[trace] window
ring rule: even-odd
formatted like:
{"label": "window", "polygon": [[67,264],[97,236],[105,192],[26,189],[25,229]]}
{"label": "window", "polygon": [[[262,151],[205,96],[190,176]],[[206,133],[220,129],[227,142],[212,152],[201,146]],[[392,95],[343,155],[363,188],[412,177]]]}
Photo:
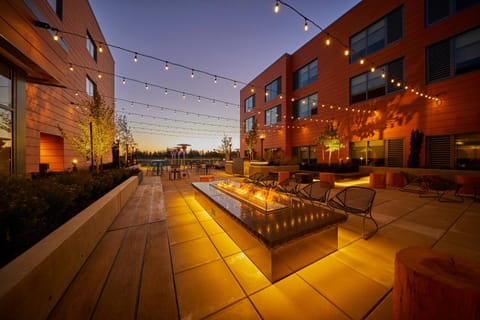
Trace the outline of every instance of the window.
{"label": "window", "polygon": [[427,48],[426,52],[427,66],[427,80],[430,82],[441,79],[447,78],[451,76],[466,73],[480,68],[480,28],[477,28],[470,31],[435,44]]}
{"label": "window", "polygon": [[292,155],[297,158],[297,160],[300,164],[302,166],[313,164],[317,163],[317,146],[315,145],[311,145],[309,146],[305,146],[293,147],[292,150]]}
{"label": "window", "polygon": [[317,94],[316,93],[307,97],[294,101],[293,106],[293,113],[295,118],[299,119],[312,116],[313,115],[317,114],[318,110],[317,98]]}
{"label": "window", "polygon": [[350,103],[355,103],[378,97],[403,89],[403,59],[400,59],[379,67],[373,72],[366,72],[350,79]]}
{"label": "window", "polygon": [[453,15],[457,12],[474,5],[480,3],[480,0],[426,0],[425,3],[426,20],[428,25],[430,25],[452,15]]}
{"label": "window", "polygon": [[86,45],[87,49],[91,56],[96,62],[97,60],[97,47],[94,41],[88,31],[87,32],[86,41]]}
{"label": "window", "polygon": [[93,97],[96,90],[96,85],[87,75],[86,80],[86,91],[89,96]]}
{"label": "window", "polygon": [[455,169],[474,170],[480,170],[480,134],[476,133],[474,134],[467,134],[455,135]]}
{"label": "window", "polygon": [[0,176],[7,176],[11,175],[12,170],[12,145],[13,147],[12,138],[13,140],[12,131],[13,112],[12,103],[12,77],[10,68],[0,62],[0,117],[2,125],[0,127]]}
{"label": "window", "polygon": [[305,66],[295,72],[293,76],[293,90],[298,90],[296,89],[302,88],[311,83],[317,80],[318,74],[318,62],[319,61],[315,60]]}
{"label": "window", "polygon": [[251,95],[251,96],[245,99],[244,102],[244,111],[247,112],[253,109],[254,109],[255,105],[255,95]]}
{"label": "window", "polygon": [[244,130],[245,132],[249,132],[253,127],[255,121],[255,117],[253,116],[254,117],[247,118],[245,121],[245,125]]}
{"label": "window", "polygon": [[63,0],[48,0],[48,2],[51,7],[60,19],[61,21],[63,18]]}
{"label": "window", "polygon": [[265,102],[267,102],[273,99],[279,95],[280,95],[281,91],[281,78],[278,78],[272,82],[265,87]]}
{"label": "window", "polygon": [[265,125],[268,125],[277,123],[281,121],[281,107],[279,104],[278,106],[271,108],[265,111]]}
{"label": "window", "polygon": [[403,8],[401,7],[393,11],[383,18],[351,37],[349,43],[351,52],[350,57],[350,62],[353,63],[361,58],[380,50],[393,42],[403,38]]}

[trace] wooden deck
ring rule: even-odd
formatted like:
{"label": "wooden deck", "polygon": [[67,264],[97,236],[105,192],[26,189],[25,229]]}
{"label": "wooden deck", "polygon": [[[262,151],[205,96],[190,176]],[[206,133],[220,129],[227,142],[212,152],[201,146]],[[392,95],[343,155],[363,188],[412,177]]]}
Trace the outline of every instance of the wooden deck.
{"label": "wooden deck", "polygon": [[174,283],[162,189],[160,177],[146,177],[128,203],[119,214],[50,315],[50,319],[143,319],[147,318],[160,319],[179,319]]}

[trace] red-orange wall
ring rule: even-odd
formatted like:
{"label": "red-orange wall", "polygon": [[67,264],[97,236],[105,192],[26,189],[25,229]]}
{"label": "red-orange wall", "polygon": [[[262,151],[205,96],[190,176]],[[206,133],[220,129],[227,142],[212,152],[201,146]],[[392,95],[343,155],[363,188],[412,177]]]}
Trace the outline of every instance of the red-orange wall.
{"label": "red-orange wall", "polygon": [[[87,0],[63,0],[63,20],[58,17],[46,0],[32,0],[31,2],[35,8],[43,17],[43,21],[60,30],[60,34],[67,46],[67,50],[52,39],[52,34],[47,30],[35,26],[34,22],[40,18],[35,13],[24,1],[6,0],[0,2],[0,11],[2,16],[0,20],[1,34],[19,51],[34,63],[26,63],[8,51],[0,50],[0,55],[9,60],[12,65],[27,74],[26,99],[26,173],[38,172],[41,159],[40,138],[43,135],[62,137],[58,125],[69,135],[78,135],[80,131],[77,124],[80,117],[77,106],[90,97],[86,93],[86,78],[87,74],[96,84],[99,92],[103,97],[114,97],[114,62],[108,47],[103,45],[103,53],[97,53],[97,62],[92,58],[86,47],[86,38],[87,30],[98,45],[106,42],[91,8]],[[63,167],[58,164],[49,167],[52,171],[71,170],[72,159],[78,159],[78,167],[86,167],[90,164],[85,158],[72,149],[69,143],[64,141],[64,150]],[[107,105],[114,107],[112,98],[104,98]],[[104,163],[111,161],[111,153],[103,159]],[[68,70],[71,62],[74,66],[74,72]],[[97,70],[104,74],[99,79]]]}
{"label": "red-orange wall", "polygon": [[[259,130],[266,133],[264,148],[279,146],[289,154],[293,146],[315,145],[315,140],[323,131],[327,120],[334,120],[341,123],[340,130],[345,137],[346,148],[341,151],[341,157],[348,157],[348,142],[366,139],[388,139],[405,138],[405,158],[408,154],[409,138],[412,129],[420,129],[426,135],[471,133],[480,131],[480,112],[478,106],[480,99],[480,72],[477,71],[428,84],[426,82],[425,48],[436,42],[443,40],[479,25],[480,4],[472,7],[433,25],[426,28],[424,18],[424,1],[405,1],[363,0],[322,32],[290,56],[284,56],[264,71],[241,91],[241,106],[240,115],[241,123],[253,113],[258,115]],[[329,47],[324,43],[328,35],[336,37],[343,44],[348,44],[350,37],[403,4],[404,30],[402,39],[366,57],[368,64],[349,63],[349,58],[343,54],[344,48],[334,39]],[[428,95],[437,95],[441,99],[441,103],[419,96],[409,90],[402,90],[385,96],[355,104],[349,106],[349,79],[370,69],[372,62],[376,67],[404,57],[404,83]],[[282,102],[282,115],[288,115],[282,121],[280,130],[263,127],[263,112],[276,103],[265,104],[257,97],[256,108],[247,114],[243,112],[244,99],[250,95],[249,90],[250,85],[261,88],[281,75],[284,94]],[[293,101],[309,95],[318,92],[319,113],[311,118],[291,121],[290,117]],[[318,81],[291,93],[293,73],[316,58],[318,59]],[[242,124],[241,153],[245,149]],[[259,143],[255,148],[259,151]],[[257,91],[257,96],[263,95]]]}

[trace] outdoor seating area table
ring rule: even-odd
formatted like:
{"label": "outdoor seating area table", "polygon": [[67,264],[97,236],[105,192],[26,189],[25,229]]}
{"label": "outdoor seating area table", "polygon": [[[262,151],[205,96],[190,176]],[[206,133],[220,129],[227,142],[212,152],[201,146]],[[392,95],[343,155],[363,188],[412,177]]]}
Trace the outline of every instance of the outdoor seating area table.
{"label": "outdoor seating area table", "polygon": [[175,169],[170,170],[169,173],[169,180],[174,180],[181,179],[181,177],[180,170],[175,168]]}

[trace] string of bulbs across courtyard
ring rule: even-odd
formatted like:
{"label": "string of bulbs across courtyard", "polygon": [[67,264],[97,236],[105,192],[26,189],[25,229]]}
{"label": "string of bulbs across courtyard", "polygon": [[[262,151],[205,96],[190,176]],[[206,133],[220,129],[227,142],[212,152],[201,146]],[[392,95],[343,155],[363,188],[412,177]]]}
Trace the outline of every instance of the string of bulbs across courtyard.
{"label": "string of bulbs across courtyard", "polygon": [[[123,87],[132,83],[138,86],[143,86],[145,90],[162,90],[164,95],[173,94],[178,95],[181,100],[194,100],[198,102],[209,102],[217,108],[221,106],[228,110],[228,114],[235,114],[235,117],[225,117],[216,112],[212,114],[190,110],[186,111],[176,107],[117,97],[102,97],[115,102],[117,114],[128,116],[131,127],[135,132],[147,134],[173,136],[187,138],[200,136],[211,137],[217,137],[222,133],[226,136],[239,137],[242,127],[238,119],[240,105],[238,102],[196,93],[181,89],[168,87],[151,81],[147,81],[124,75],[97,70],[68,61],[68,68],[70,72],[83,69],[97,74],[99,81],[104,77],[112,77],[120,81]],[[242,80],[198,68],[122,46],[94,39],[90,39],[95,43],[97,52],[101,55],[106,47],[132,55],[133,64],[139,63],[143,60],[148,60],[161,64],[165,72],[179,71],[188,73],[191,79],[204,78],[214,84],[223,83],[228,83],[233,90],[237,90],[241,87],[249,86],[252,93],[269,95],[267,87],[255,87]],[[347,57],[355,52],[333,34],[329,33],[322,27],[293,6],[283,0],[276,0],[273,9],[276,14],[285,6],[304,20],[304,31],[309,31],[311,24],[319,29],[325,46],[339,50]],[[262,133],[273,133],[278,130],[291,129],[298,129],[324,122],[331,122],[333,118],[325,119],[317,115],[313,117],[296,118],[292,116],[285,124],[259,125],[258,130]],[[353,115],[360,113],[371,114],[376,109],[358,102],[355,106],[343,105],[330,101],[322,101],[318,100],[313,102],[319,108],[326,108],[341,113],[343,118],[349,113]],[[395,78],[383,70],[381,76],[391,83],[403,88],[405,92],[440,102],[439,96],[424,92],[417,86],[415,87]],[[43,22],[37,22],[36,26],[50,30],[54,41],[62,41],[62,34],[87,39],[88,35],[62,30]],[[373,72],[383,67],[363,57],[357,61]],[[77,96],[84,91],[77,88],[66,88]],[[164,124],[160,127],[158,121],[176,124],[174,125]],[[179,114],[185,116],[180,120],[172,115]],[[79,108],[78,103],[72,101],[72,107]],[[304,98],[291,97],[292,101]],[[154,120],[156,122],[147,122],[142,119]],[[161,111],[162,115],[158,115],[153,111]],[[279,95],[282,100],[284,96],[280,91]]]}

